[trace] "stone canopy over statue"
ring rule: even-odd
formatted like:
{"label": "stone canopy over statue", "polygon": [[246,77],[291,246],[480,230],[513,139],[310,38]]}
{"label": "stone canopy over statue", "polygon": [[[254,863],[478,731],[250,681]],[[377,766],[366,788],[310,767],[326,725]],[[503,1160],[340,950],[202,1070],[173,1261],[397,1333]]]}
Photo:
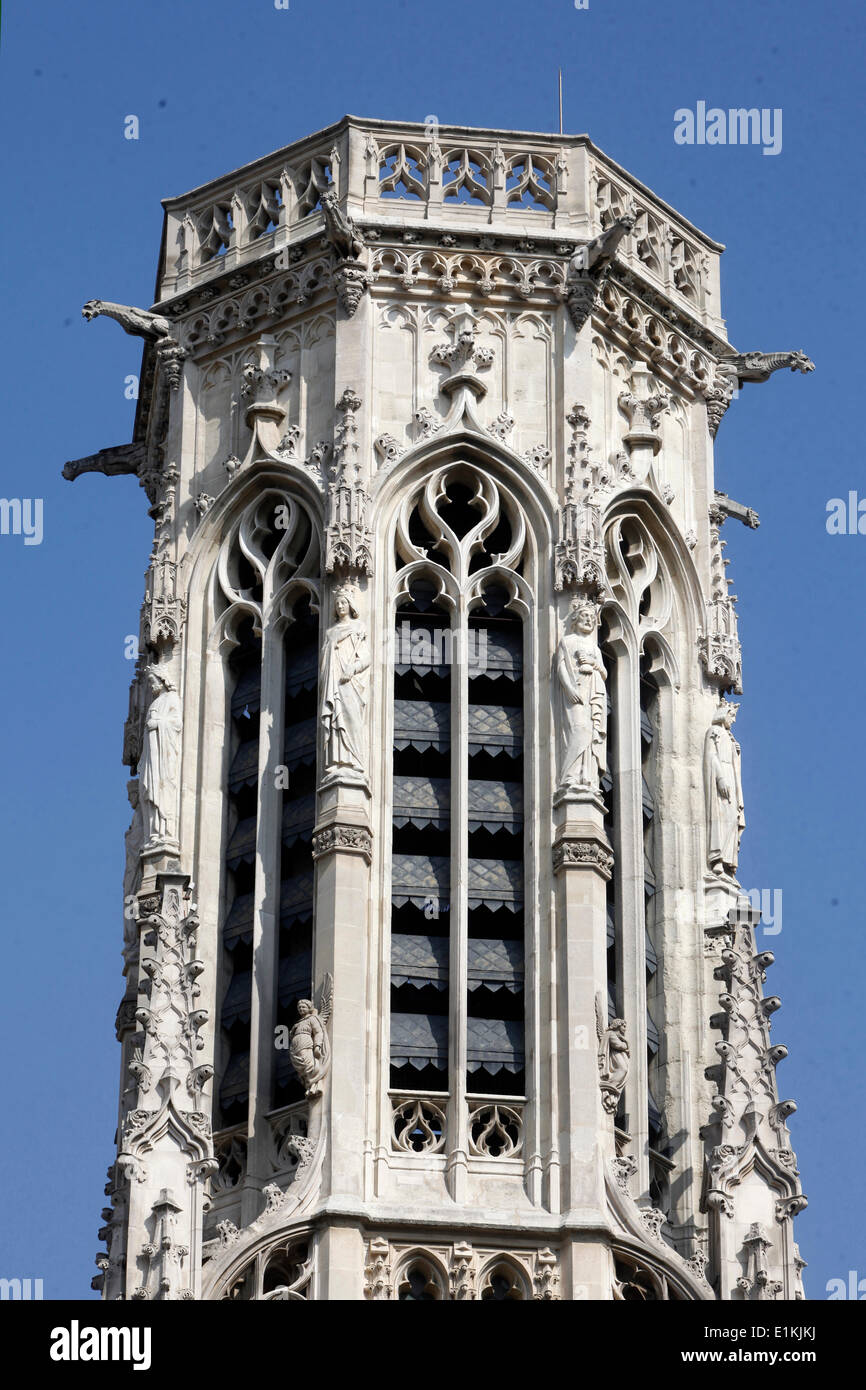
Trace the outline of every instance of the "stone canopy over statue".
{"label": "stone canopy over statue", "polygon": [[324,736],[324,770],[328,779],[361,782],[366,778],[368,759],[366,718],[370,655],[365,623],[358,618],[358,593],[352,586],[344,585],[337,589],[334,598],[335,623],[326,631],[321,660],[320,685],[322,693],[321,717]]}
{"label": "stone canopy over statue", "polygon": [[716,710],[705,740],[704,769],[708,832],[708,859],[710,868],[717,874],[736,874],[740,839],[745,824],[740,762],[740,747],[730,731],[739,707],[722,699]]}
{"label": "stone canopy over statue", "polygon": [[558,785],[561,793],[582,791],[597,792],[606,763],[607,705],[605,685],[606,673],[597,638],[598,606],[589,599],[575,599],[571,606],[567,622],[567,629],[558,646],[555,660],[556,692],[560,738],[560,768]]}

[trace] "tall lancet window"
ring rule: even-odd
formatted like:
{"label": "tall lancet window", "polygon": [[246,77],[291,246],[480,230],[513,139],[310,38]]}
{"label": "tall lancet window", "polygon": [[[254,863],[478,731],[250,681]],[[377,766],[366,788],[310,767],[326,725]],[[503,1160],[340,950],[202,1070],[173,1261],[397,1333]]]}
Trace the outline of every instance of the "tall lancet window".
{"label": "tall lancet window", "polygon": [[300,1098],[301,1092],[280,1053],[267,1043],[279,1022],[294,1021],[297,998],[310,994],[313,887],[311,848],[314,814],[318,640],[319,546],[316,528],[303,507],[283,490],[266,489],[236,521],[221,549],[217,566],[217,584],[222,606],[214,636],[228,655],[229,716],[226,725],[227,767],[221,982],[221,1044],[217,1049],[217,1088],[220,1128],[247,1125],[254,1111],[265,1112]]}
{"label": "tall lancet window", "polygon": [[520,1154],[526,1065],[524,988],[526,872],[524,818],[524,702],[527,632],[533,606],[524,573],[526,533],[522,512],[510,493],[469,464],[456,462],[437,471],[405,501],[398,517],[396,543],[391,894],[391,1078],[396,1147],[409,1151],[455,1150],[492,1157]]}
{"label": "tall lancet window", "polygon": [[629,1151],[639,1162],[640,1184],[664,1210],[667,1206],[670,1163],[665,1126],[661,1046],[664,1018],[663,982],[659,966],[660,917],[657,900],[663,876],[658,804],[663,769],[660,752],[660,711],[663,689],[668,696],[676,661],[671,643],[674,597],[673,586],[654,539],[640,514],[624,514],[612,520],[607,537],[607,570],[612,599],[605,607],[605,657],[610,679],[609,767],[611,782],[607,827],[616,858],[609,898],[609,985],[616,1014],[625,1019],[632,1061],[615,1123],[631,1136]]}

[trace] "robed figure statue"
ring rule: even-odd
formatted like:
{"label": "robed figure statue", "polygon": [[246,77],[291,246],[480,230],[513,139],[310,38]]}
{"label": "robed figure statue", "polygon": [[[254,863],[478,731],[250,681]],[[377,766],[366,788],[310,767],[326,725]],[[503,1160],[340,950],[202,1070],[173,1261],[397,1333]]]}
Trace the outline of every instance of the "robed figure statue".
{"label": "robed figure statue", "polygon": [[740,747],[730,731],[739,707],[722,699],[715,713],[705,743],[704,769],[708,832],[708,857],[710,868],[716,873],[733,875],[737,868],[740,837],[745,825],[740,762]]}
{"label": "robed figure statue", "polygon": [[572,603],[566,630],[557,649],[555,665],[561,751],[559,786],[561,791],[584,789],[597,791],[606,763],[607,704],[605,686],[606,672],[597,640],[598,609],[591,601],[578,599]]}
{"label": "robed figure statue", "polygon": [[355,592],[349,585],[337,589],[334,600],[335,622],[326,632],[322,653],[320,680],[322,696],[321,716],[324,735],[324,772],[339,775],[348,773],[350,780],[361,780],[366,773],[367,757],[366,705],[370,655],[365,624],[359,619]]}
{"label": "robed figure statue", "polygon": [[146,672],[153,696],[146,712],[141,756],[138,765],[140,793],[146,842],[153,844],[174,839],[176,835],[177,797],[182,720],[179,696],[172,681],[152,667]]}

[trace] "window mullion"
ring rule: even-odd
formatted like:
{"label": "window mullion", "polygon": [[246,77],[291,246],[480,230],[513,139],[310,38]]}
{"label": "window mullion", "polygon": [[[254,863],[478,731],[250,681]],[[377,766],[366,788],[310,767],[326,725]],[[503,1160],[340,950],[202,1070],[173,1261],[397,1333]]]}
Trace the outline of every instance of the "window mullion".
{"label": "window mullion", "polygon": [[265,1157],[269,1135],[265,1116],[271,1107],[275,1058],[274,1043],[277,998],[282,792],[274,772],[283,759],[285,684],[285,646],[282,627],[265,622],[263,636],[255,878],[253,908],[253,965],[252,970],[250,1099],[249,1103],[250,1173],[266,1175]]}
{"label": "window mullion", "polygon": [[468,722],[467,615],[465,598],[461,595],[452,630],[451,675],[452,730],[451,735],[451,907],[449,969],[449,1051],[450,1097],[448,1161],[449,1185],[454,1200],[464,1201],[468,1159],[467,1068],[467,989],[468,889]]}

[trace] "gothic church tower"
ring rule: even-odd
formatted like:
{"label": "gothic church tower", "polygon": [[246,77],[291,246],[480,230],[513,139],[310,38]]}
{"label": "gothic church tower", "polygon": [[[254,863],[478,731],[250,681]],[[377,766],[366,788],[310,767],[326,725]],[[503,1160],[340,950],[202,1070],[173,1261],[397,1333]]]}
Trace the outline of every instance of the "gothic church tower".
{"label": "gothic church tower", "polygon": [[723,525],[758,518],[717,488],[713,440],[738,385],[813,366],[802,353],[739,353],[728,343],[719,299],[719,247],[584,138],[347,119],[166,204],[156,303],[148,312],[96,299],[84,307],[145,340],[135,440],[67,465],[65,475],[136,473],[155,528],[124,745],[134,817],[127,838],[119,1116],[97,1283],[106,1299],[467,1300],[742,1300],[803,1297],[792,1219],[805,1204],[775,1072],[786,1050],[769,1033],[778,1000],[763,989],[772,954],[756,949],[754,912],[735,878],[744,819],[735,717],[742,676],[735,607],[725,575]]}

